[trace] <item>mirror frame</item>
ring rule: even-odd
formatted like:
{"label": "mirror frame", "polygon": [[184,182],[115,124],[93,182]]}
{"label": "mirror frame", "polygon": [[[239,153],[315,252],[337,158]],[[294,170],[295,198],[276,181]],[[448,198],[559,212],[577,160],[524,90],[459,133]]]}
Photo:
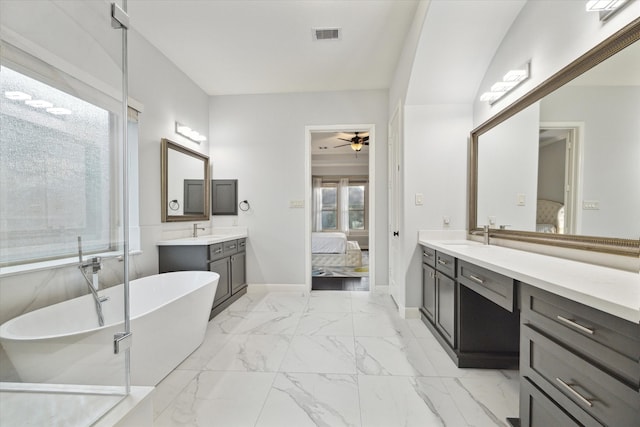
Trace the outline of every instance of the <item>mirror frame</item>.
{"label": "mirror frame", "polygon": [[[477,197],[478,183],[477,179],[478,165],[478,138],[493,128],[567,83],[640,39],[640,18],[637,18],[546,80],[479,126],[471,131],[469,143],[468,208],[468,236],[475,236],[482,235],[483,231],[477,224]],[[490,236],[496,238],[536,244],[547,245],[619,255],[636,257],[640,257],[640,240],[576,235],[552,235],[545,233],[510,230],[500,230],[491,228]]]}
{"label": "mirror frame", "polygon": [[[210,219],[210,192],[209,157],[198,152],[190,149],[162,137],[161,142],[161,208],[162,222],[209,221]],[[168,203],[168,150],[171,149],[204,162],[204,211],[202,215],[169,215],[167,201]]]}

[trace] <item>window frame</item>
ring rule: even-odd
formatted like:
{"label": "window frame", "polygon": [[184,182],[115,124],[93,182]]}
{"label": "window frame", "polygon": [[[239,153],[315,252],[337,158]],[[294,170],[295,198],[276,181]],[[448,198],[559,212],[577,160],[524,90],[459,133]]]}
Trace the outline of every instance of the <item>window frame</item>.
{"label": "window frame", "polygon": [[[16,72],[105,110],[109,113],[109,168],[112,177],[109,182],[109,214],[108,241],[98,249],[83,251],[85,255],[99,255],[107,258],[120,256],[123,248],[121,222],[122,198],[123,191],[122,178],[123,174],[121,132],[119,124],[121,120],[121,102],[107,92],[115,94],[115,90],[95,87],[58,66],[46,62],[8,43],[3,40],[2,65]],[[77,254],[71,254],[67,249],[45,255],[27,259],[0,261],[0,277],[22,272],[62,266],[77,263]],[[129,106],[126,123],[130,130],[135,125],[135,138],[128,137],[130,184],[135,182],[135,186],[129,186],[130,198],[137,200],[139,192],[138,185],[138,162],[130,160],[137,159],[138,143],[138,131],[137,127],[139,111]],[[130,229],[129,249],[131,254],[140,253],[139,216],[139,203],[129,203]],[[86,75],[87,81],[91,81],[90,76]]]}

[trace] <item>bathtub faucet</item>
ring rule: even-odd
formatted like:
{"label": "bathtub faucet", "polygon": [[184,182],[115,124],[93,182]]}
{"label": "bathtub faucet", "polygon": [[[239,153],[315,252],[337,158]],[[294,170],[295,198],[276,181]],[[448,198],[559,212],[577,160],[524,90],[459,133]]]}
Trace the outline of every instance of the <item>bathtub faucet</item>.
{"label": "bathtub faucet", "polygon": [[[104,318],[102,308],[102,303],[108,300],[110,297],[100,297],[97,292],[99,288],[99,280],[98,273],[102,268],[101,258],[96,256],[91,258],[87,261],[83,261],[82,256],[81,237],[78,236],[79,268],[84,278],[93,297],[95,304],[99,322],[99,326],[104,326]],[[92,280],[89,279],[87,272],[90,268],[92,275]]]}

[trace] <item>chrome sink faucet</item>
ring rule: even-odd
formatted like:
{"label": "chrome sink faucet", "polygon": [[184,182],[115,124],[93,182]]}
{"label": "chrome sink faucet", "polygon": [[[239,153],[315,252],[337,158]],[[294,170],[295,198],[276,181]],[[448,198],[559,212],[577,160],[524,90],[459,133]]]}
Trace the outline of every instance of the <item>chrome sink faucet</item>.
{"label": "chrome sink faucet", "polygon": [[489,225],[484,225],[483,230],[484,243],[485,245],[489,245],[490,243],[490,238],[489,229],[490,229]]}
{"label": "chrome sink faucet", "polygon": [[206,229],[203,227],[198,227],[199,224],[193,224],[193,231],[192,236],[193,238],[197,238],[198,236],[198,230],[200,230],[204,231]]}

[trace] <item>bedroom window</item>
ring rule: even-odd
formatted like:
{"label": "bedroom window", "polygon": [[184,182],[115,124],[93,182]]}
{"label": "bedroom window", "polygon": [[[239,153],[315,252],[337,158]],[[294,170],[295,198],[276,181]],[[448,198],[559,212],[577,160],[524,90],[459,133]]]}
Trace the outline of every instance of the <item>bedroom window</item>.
{"label": "bedroom window", "polygon": [[349,230],[365,230],[365,205],[365,196],[366,186],[363,184],[354,185],[350,184],[348,188],[349,212]]}
{"label": "bedroom window", "polygon": [[336,183],[323,183],[322,190],[322,230],[338,230],[338,187]]}

